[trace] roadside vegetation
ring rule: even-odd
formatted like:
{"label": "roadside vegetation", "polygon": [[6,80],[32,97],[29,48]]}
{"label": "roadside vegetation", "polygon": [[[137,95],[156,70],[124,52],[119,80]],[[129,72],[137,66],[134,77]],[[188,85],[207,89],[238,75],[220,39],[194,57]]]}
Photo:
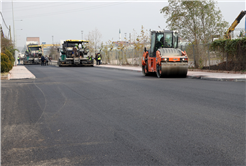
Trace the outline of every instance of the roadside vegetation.
{"label": "roadside vegetation", "polygon": [[133,29],[133,33],[132,31],[131,36],[132,37],[127,40],[126,36],[122,41],[116,41],[115,43],[111,42],[114,40],[110,40],[104,44],[102,42],[100,50],[103,52],[103,61],[108,64],[112,62],[113,60],[117,59],[117,64],[123,65],[122,64],[128,65],[132,64],[133,66],[133,62],[132,59],[134,59],[135,65],[141,65],[141,60],[140,62],[143,53],[144,47],[145,47],[149,48],[150,36],[149,31],[142,25],[140,30],[140,34],[137,34],[136,30]]}
{"label": "roadside vegetation", "polygon": [[14,53],[16,49],[14,47],[12,40],[5,38],[1,32],[1,73],[8,72],[13,68],[15,60],[14,57]]}
{"label": "roadside vegetation", "polygon": [[167,18],[166,22],[168,26],[166,27],[172,30],[178,30],[181,37],[191,43],[191,45],[194,45],[194,51],[196,52],[196,56],[194,60],[195,64],[194,63],[195,68],[202,68],[203,65],[207,57],[206,48],[207,50],[207,44],[212,42],[212,36],[218,34],[222,35],[226,30],[229,26],[229,23],[223,20],[221,12],[217,6],[216,2],[212,0],[200,1],[196,1],[168,0],[169,5],[161,9],[160,13],[164,14],[164,17]]}
{"label": "roadside vegetation", "polygon": [[211,50],[216,51],[216,53],[221,59],[225,59],[226,60],[224,64],[223,62],[221,65],[221,69],[225,70],[244,71],[246,70],[246,53],[245,55],[246,49],[246,37],[239,39],[234,39],[232,40],[228,39],[224,39],[216,40],[211,43],[210,48]]}

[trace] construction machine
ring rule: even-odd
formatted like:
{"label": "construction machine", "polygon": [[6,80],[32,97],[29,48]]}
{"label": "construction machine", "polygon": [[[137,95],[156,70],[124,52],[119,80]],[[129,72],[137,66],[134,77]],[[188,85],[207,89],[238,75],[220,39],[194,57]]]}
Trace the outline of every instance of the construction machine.
{"label": "construction machine", "polygon": [[228,29],[225,33],[224,38],[227,39],[231,39],[231,32],[235,30],[235,27],[239,24],[241,20],[246,14],[246,9],[245,11],[241,11],[241,12],[235,20]]}
{"label": "construction machine", "polygon": [[25,65],[26,64],[40,64],[41,60],[41,57],[43,53],[42,48],[42,47],[43,46],[34,44],[30,44],[28,45],[27,46],[27,51],[25,52],[25,56],[23,60],[23,64]]}
{"label": "construction machine", "polygon": [[163,77],[185,77],[187,76],[188,66],[188,57],[185,51],[180,50],[178,47],[178,31],[163,30],[161,31],[151,31],[151,41],[150,50],[146,50],[145,46],[144,51],[142,59],[142,71],[145,76],[149,75],[152,73],[156,73],[156,74],[158,78]]}
{"label": "construction machine", "polygon": [[65,40],[62,45],[62,48],[59,49],[60,53],[60,56],[58,62],[58,66],[93,66],[94,64],[93,60],[91,56],[89,56],[89,50],[85,44],[89,42],[86,40]]}

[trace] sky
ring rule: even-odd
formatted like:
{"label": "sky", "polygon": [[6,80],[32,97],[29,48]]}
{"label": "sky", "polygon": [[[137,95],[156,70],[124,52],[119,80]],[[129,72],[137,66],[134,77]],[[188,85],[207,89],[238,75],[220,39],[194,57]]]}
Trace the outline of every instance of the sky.
{"label": "sky", "polygon": [[[60,40],[73,39],[85,39],[89,32],[91,32],[96,29],[102,34],[101,41],[105,43],[110,40],[117,41],[119,40],[119,28],[121,31],[121,38],[126,37],[128,40],[130,32],[133,39],[133,30],[135,30],[137,34],[140,34],[141,26],[142,26],[147,30],[151,29],[154,30],[166,29],[166,18],[159,12],[162,8],[168,5],[168,1],[159,0],[149,1],[145,0],[141,1],[137,0],[109,0],[105,1],[85,0],[70,1],[66,0],[27,0],[23,1],[19,0],[6,0],[0,0],[1,4],[0,9],[2,13],[5,23],[1,19],[1,23],[5,35],[8,36],[8,30],[5,25],[9,26],[10,24],[12,30],[11,33],[13,37],[14,35],[13,19],[14,21],[15,31],[17,46],[22,47],[25,45],[26,37],[40,37],[40,42],[47,42],[45,44],[60,43]],[[242,10],[246,10],[246,0],[238,0],[234,1],[224,0],[217,0],[218,4],[217,5],[221,11],[224,19],[231,25],[232,23]],[[245,17],[244,17],[236,28],[245,28]]]}

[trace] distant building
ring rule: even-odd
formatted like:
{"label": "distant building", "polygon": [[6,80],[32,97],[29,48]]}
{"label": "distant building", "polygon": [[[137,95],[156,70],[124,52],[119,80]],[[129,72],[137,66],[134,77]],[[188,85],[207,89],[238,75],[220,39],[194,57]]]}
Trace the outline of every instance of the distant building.
{"label": "distant building", "polygon": [[36,44],[40,45],[40,38],[38,37],[27,37],[26,40],[26,45],[31,44]]}
{"label": "distant building", "polygon": [[126,46],[130,45],[129,44],[129,42],[125,41],[114,41],[111,43],[115,46],[113,47],[117,47],[121,44],[125,45]]}

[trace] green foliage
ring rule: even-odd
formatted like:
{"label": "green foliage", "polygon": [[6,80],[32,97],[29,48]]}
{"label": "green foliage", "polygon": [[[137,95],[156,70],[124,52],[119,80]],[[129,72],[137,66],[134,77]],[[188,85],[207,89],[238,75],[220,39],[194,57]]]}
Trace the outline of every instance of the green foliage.
{"label": "green foliage", "polygon": [[193,44],[201,44],[199,43],[207,44],[210,40],[212,35],[221,34],[225,31],[228,26],[228,22],[222,20],[222,16],[220,10],[216,8],[216,4],[213,0],[197,1],[170,0],[168,0],[169,5],[161,9],[160,13],[163,13],[165,17],[167,17],[166,23],[168,24],[168,28],[175,30],[178,30],[182,38],[186,39],[191,42],[196,42]]}
{"label": "green foliage", "polygon": [[11,63],[14,65],[15,59],[13,55],[13,53],[11,53],[6,47],[5,49],[5,53],[8,57]]}
{"label": "green foliage", "polygon": [[8,72],[12,69],[13,65],[10,60],[8,56],[6,54],[2,53],[1,54],[1,72]]}
{"label": "green foliage", "polygon": [[194,50],[196,55],[195,66],[197,68],[201,67],[201,63],[200,59],[205,59],[206,55],[203,47],[200,47],[200,44],[206,44],[210,42],[213,35],[223,34],[228,26],[228,22],[222,20],[222,16],[221,11],[217,9],[216,4],[213,0],[195,1],[172,0],[168,0],[169,4],[168,6],[162,8],[160,12],[167,18],[166,22],[168,26],[166,27],[172,30],[178,30],[180,35],[183,39],[187,40],[195,45]]}
{"label": "green foliage", "polygon": [[234,70],[245,70],[246,68],[246,53],[245,55],[246,49],[246,37],[239,39],[232,39],[234,40],[226,39],[216,40],[210,44],[210,49],[213,50],[220,52],[224,52],[226,53],[229,60],[235,64],[234,66]]}
{"label": "green foliage", "polygon": [[216,40],[211,43],[210,48],[213,50],[222,51],[220,50],[225,50],[227,53],[232,54],[236,54],[238,50],[239,47],[243,47],[241,48],[246,49],[246,37],[245,37],[241,39],[234,39],[232,40],[228,39],[224,39]]}
{"label": "green foliage", "polygon": [[19,51],[18,52],[20,51],[17,49],[15,49],[13,45],[10,45],[6,47],[5,46],[4,50],[8,50],[12,55],[14,58],[15,51]]}
{"label": "green foliage", "polygon": [[[8,39],[3,37],[2,35],[1,37],[1,52],[4,52],[6,48],[10,50],[10,49],[14,48],[13,45],[12,41]],[[14,53],[13,51],[12,53]]]}

